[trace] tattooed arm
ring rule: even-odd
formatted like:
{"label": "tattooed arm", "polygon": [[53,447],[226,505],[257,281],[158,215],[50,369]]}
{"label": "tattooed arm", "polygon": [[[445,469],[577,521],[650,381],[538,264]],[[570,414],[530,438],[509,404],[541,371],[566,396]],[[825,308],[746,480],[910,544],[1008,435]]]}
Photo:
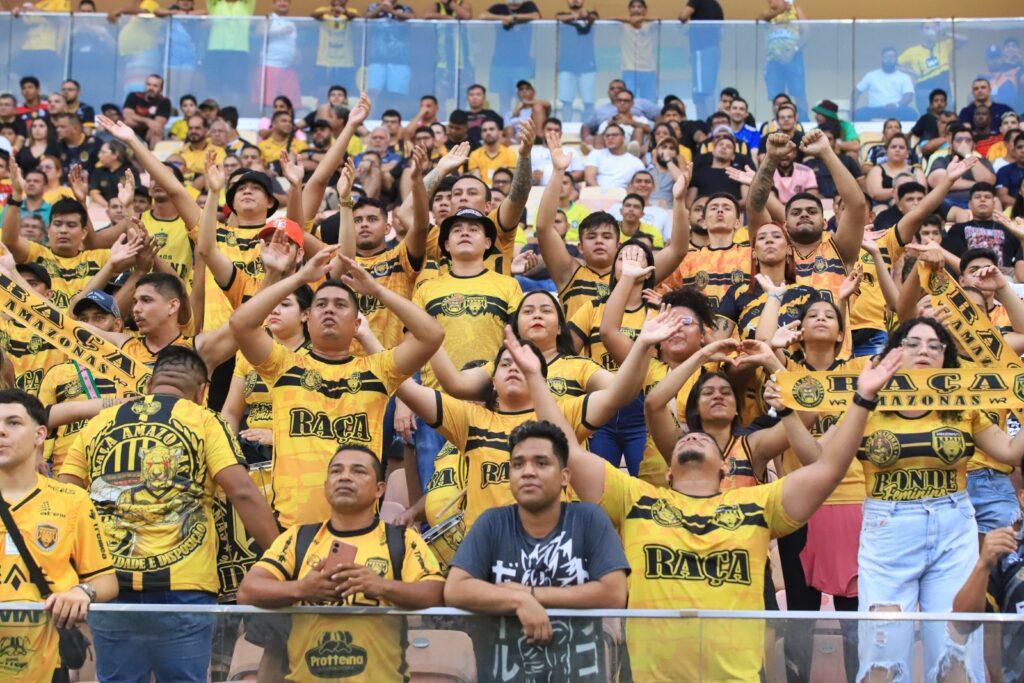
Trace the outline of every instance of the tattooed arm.
{"label": "tattooed arm", "polygon": [[531,118],[523,123],[520,128],[518,158],[517,164],[508,196],[502,202],[498,211],[498,228],[505,231],[515,230],[524,211],[532,185],[532,176],[531,153],[535,138],[535,127]]}
{"label": "tattooed arm", "polygon": [[749,223],[752,227],[758,227],[772,221],[772,217],[767,207],[772,198],[772,191],[774,183],[774,176],[779,160],[796,151],[796,147],[788,135],[781,133],[774,133],[768,137],[766,144],[766,153],[750,187],[748,197],[747,207]]}

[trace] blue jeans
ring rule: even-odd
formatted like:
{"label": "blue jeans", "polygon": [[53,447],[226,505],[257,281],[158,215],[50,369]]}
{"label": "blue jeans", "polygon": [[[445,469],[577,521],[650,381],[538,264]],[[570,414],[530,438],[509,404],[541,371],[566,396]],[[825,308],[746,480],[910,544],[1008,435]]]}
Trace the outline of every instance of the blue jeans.
{"label": "blue jeans", "polygon": [[590,437],[589,444],[590,450],[618,468],[624,455],[629,475],[635,477],[639,476],[639,468],[645,451],[647,436],[643,410],[644,396],[640,395],[629,404],[618,411],[613,418]]}
{"label": "blue jeans", "polygon": [[798,50],[789,62],[770,60],[766,63],[765,74],[765,83],[768,97],[772,98],[781,93],[786,93],[791,97],[798,110],[798,120],[811,118],[806,96],[805,69],[802,50]]}
{"label": "blue jeans", "polygon": [[718,96],[718,83],[717,78],[721,60],[720,37],[720,29],[711,27],[690,25],[690,51],[692,75],[692,95],[700,118],[707,118],[717,110]]}
{"label": "blue jeans", "polygon": [[985,534],[999,528],[1009,526],[1020,511],[1014,487],[1008,475],[988,468],[967,472],[967,489],[972,504],[975,509],[979,533]]}
{"label": "blue jeans", "polygon": [[[881,353],[885,346],[888,338],[887,333],[883,330],[857,330],[854,335],[853,357],[873,356]],[[873,334],[867,335],[857,335],[856,332],[870,332]]]}
{"label": "blue jeans", "polygon": [[446,442],[446,438],[426,424],[421,418],[417,417],[417,426],[414,437],[417,470],[420,480],[420,486],[423,493],[434,472],[434,462],[438,453]]}
{"label": "blue jeans", "polygon": [[640,71],[630,70],[622,72],[622,78],[625,82],[628,89],[633,93],[635,98],[639,98],[646,99],[650,101],[657,101],[657,73],[654,71]]}
{"label": "blue jeans", "polygon": [[[97,656],[96,669],[98,679],[104,683],[148,683],[154,673],[158,683],[206,683],[210,664],[215,618],[214,614],[89,612],[88,620]],[[197,591],[148,591],[142,592],[122,591],[113,604],[209,605],[217,604],[214,594]]]}
{"label": "blue jeans", "polygon": [[[865,501],[858,562],[859,566],[858,587],[860,611],[867,612],[880,607],[895,607],[901,612],[951,612],[953,599],[972,571],[979,555],[974,509],[965,490],[945,497],[895,502],[870,499]],[[865,621],[859,627],[860,681],[874,668],[890,669],[895,683],[910,681],[914,630],[913,621]],[[964,662],[972,681],[985,681],[981,628],[975,630],[964,644],[957,643],[950,635],[945,622],[921,622],[924,652],[925,681],[932,681],[955,660]]]}
{"label": "blue jeans", "polygon": [[893,118],[903,121],[915,121],[918,117],[916,110],[909,106],[885,107],[858,106],[855,110],[853,120],[860,122]]}

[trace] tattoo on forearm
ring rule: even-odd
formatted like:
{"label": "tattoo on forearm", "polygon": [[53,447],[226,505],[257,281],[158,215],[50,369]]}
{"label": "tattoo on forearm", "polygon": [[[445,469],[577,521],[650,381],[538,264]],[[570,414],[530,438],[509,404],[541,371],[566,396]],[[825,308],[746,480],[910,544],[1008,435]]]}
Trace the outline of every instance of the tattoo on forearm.
{"label": "tattoo on forearm", "polygon": [[433,195],[443,178],[439,171],[436,167],[423,177],[423,183],[425,187],[428,198]]}
{"label": "tattoo on forearm", "polygon": [[750,210],[755,211],[759,211],[764,209],[770,196],[773,185],[775,169],[776,165],[770,157],[766,157],[755,175],[750,187],[748,199]]}
{"label": "tattoo on forearm", "polygon": [[528,198],[532,184],[532,169],[531,160],[529,155],[521,155],[518,160],[508,197],[510,201],[518,203],[525,203]]}

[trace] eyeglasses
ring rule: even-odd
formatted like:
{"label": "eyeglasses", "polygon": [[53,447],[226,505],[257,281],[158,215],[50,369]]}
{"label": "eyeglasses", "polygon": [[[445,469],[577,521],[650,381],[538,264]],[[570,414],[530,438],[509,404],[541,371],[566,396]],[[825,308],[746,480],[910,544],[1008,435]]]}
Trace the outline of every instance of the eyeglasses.
{"label": "eyeglasses", "polygon": [[620,99],[622,98],[614,100],[617,103],[632,103],[633,99]]}
{"label": "eyeglasses", "polygon": [[920,339],[908,337],[901,341],[901,347],[913,352],[919,351],[923,346],[929,354],[934,356],[942,354],[946,348],[946,344],[938,341],[924,341]]}

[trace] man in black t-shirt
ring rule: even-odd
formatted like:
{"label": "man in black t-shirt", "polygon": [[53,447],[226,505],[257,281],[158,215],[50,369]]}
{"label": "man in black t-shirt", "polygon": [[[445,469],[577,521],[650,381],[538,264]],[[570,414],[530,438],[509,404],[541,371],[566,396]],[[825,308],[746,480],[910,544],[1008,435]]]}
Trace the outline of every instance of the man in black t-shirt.
{"label": "man in black t-shirt", "polygon": [[736,141],[730,132],[715,129],[710,163],[695,163],[691,182],[688,189],[687,204],[691,204],[698,196],[709,196],[723,192],[732,195],[743,206],[749,187],[729,178],[725,169],[732,167],[742,169],[747,165],[752,165],[748,157],[744,157],[746,164],[742,163],[736,153]]}
{"label": "man in black t-shirt", "polygon": [[[838,193],[833,178],[824,163],[818,157],[808,157],[802,162],[814,171],[818,186],[818,190],[822,197],[835,197]],[[851,174],[859,183],[865,175],[862,166],[850,156],[842,153],[836,141],[838,127],[833,125],[823,125],[821,129],[828,139],[830,144],[843,165]]]}
{"label": "man in black t-shirt", "polygon": [[503,26],[494,31],[494,49],[490,69],[489,83],[493,97],[508,98],[490,102],[500,111],[510,109],[516,93],[515,84],[520,80],[531,80],[534,76],[534,61],[532,47],[532,27],[523,26],[526,22],[542,19],[539,7],[531,0],[508,0],[507,4],[501,3],[492,5],[480,15],[480,19],[500,21]]}
{"label": "man in black t-shirt", "polygon": [[467,87],[467,99],[468,111],[464,112],[465,116],[465,124],[468,128],[466,137],[470,145],[471,151],[476,149],[482,145],[481,130],[484,121],[489,120],[501,121],[501,116],[493,110],[484,107],[487,96],[487,89],[478,83]]}
{"label": "man in black t-shirt", "polygon": [[137,135],[148,143],[151,149],[164,138],[164,129],[171,112],[171,101],[162,95],[163,83],[163,78],[155,73],[146,78],[144,91],[130,93],[126,98],[123,109],[124,122],[134,130]]}
{"label": "man in black t-shirt", "polygon": [[1024,280],[1024,254],[1020,240],[1009,230],[994,219],[996,194],[994,186],[989,183],[978,182],[971,187],[968,207],[973,218],[968,222],[953,224],[942,240],[942,248],[954,254],[962,255],[969,249],[985,248],[993,250],[997,257],[996,265],[1005,271],[1012,268],[1018,282]]}
{"label": "man in black t-shirt", "polygon": [[73,165],[81,165],[85,171],[91,172],[95,168],[100,147],[104,143],[100,140],[86,135],[83,129],[83,122],[77,114],[69,113],[51,115],[57,133],[59,152],[63,167],[64,175],[68,173]]}
{"label": "man in black t-shirt", "polygon": [[490,614],[515,614],[517,618],[501,617],[496,628],[474,629],[480,681],[606,681],[614,676],[608,669],[600,619],[571,619],[549,618],[545,608],[589,609],[625,607],[629,567],[623,548],[606,512],[590,503],[562,503],[563,488],[568,484],[568,441],[559,428],[548,422],[529,421],[514,429],[509,438],[508,478],[517,505],[488,509],[474,524],[457,551],[445,589],[447,605]]}
{"label": "man in black t-shirt", "polygon": [[[692,65],[699,65],[693,74],[693,96],[699,116],[706,117],[715,110],[717,89],[717,76],[721,58],[720,49],[721,28],[716,25],[694,25],[689,27],[689,39]],[[718,0],[688,0],[687,4],[682,10],[679,16],[681,22],[697,21],[702,22],[724,20],[724,14]]]}

